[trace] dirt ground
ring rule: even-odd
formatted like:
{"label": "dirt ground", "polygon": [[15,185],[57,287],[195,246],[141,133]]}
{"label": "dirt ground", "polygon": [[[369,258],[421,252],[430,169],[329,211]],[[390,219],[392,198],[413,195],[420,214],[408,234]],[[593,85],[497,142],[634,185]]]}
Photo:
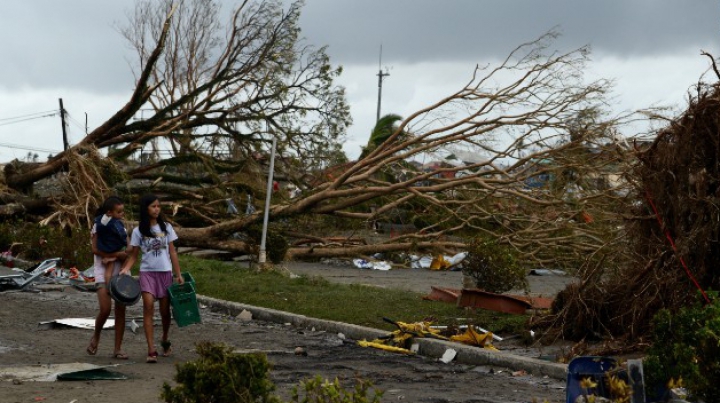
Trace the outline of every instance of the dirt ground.
{"label": "dirt ground", "polygon": [[[96,295],[69,287],[54,287],[43,292],[0,292],[0,371],[11,374],[20,366],[46,367],[50,364],[87,363],[98,365],[123,364],[111,369],[129,376],[128,380],[57,381],[53,382],[27,381],[12,375],[0,376],[0,401],[9,403],[24,402],[98,403],[127,401],[136,402],[158,402],[162,383],[171,382],[176,369],[173,364],[195,359],[194,343],[205,340],[226,343],[238,349],[266,352],[273,365],[271,376],[277,387],[277,393],[288,400],[290,389],[300,381],[318,375],[332,379],[337,377],[349,387],[356,377],[370,380],[379,388],[385,391],[384,402],[403,400],[410,402],[527,402],[534,400],[556,402],[564,401],[564,381],[513,373],[513,369],[463,365],[454,363],[445,364],[432,359],[415,356],[403,356],[359,347],[335,334],[257,321],[246,322],[202,309],[202,323],[181,328],[173,325],[171,333],[175,354],[169,358],[162,358],[154,365],[145,363],[145,341],[141,326],[135,334],[127,330],[124,349],[131,357],[127,362],[111,359],[112,330],[104,331],[97,356],[88,356],[84,351],[91,335],[91,330],[62,327],[43,330],[38,323],[64,318],[92,318],[96,310]],[[295,274],[321,275],[332,281],[361,283],[427,292],[431,284],[457,288],[462,277],[459,272],[431,272],[423,269],[382,272],[345,266],[295,263],[287,266]],[[532,293],[549,292],[571,279],[558,277],[551,281],[529,278],[533,282],[554,284],[531,287]],[[140,305],[130,307],[129,316],[141,317]],[[293,354],[296,347],[305,348],[307,356]]]}

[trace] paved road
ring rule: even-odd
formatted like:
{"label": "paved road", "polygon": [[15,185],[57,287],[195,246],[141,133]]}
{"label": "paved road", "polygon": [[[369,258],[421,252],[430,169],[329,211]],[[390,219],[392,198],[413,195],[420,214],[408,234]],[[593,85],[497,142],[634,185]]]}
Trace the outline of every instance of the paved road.
{"label": "paved road", "polygon": [[[431,286],[450,288],[463,288],[463,274],[458,271],[437,271],[425,269],[394,269],[387,271],[363,269],[359,269],[351,265],[297,262],[290,262],[285,264],[292,273],[309,276],[320,276],[332,282],[347,284],[363,284],[381,287],[401,289],[426,294],[431,291]],[[560,275],[550,275],[544,276],[528,275],[529,294],[534,296],[553,297],[569,283],[575,281],[575,277]],[[510,293],[522,294],[522,290],[515,290]]]}
{"label": "paved road", "polygon": [[[271,376],[278,389],[278,393],[287,399],[292,387],[302,380],[318,375],[331,379],[337,378],[349,388],[357,378],[369,380],[386,392],[382,402],[396,401],[438,403],[516,402],[542,401],[564,402],[564,381],[523,373],[514,373],[515,369],[441,362],[420,356],[406,356],[360,347],[334,333],[261,321],[242,322],[237,316],[201,309],[203,323],[182,328],[172,327],[171,333],[174,349],[173,357],[160,359],[159,364],[144,364],[146,349],[142,328],[135,334],[127,331],[124,345],[130,361],[120,361],[110,358],[112,331],[104,332],[97,356],[89,356],[84,352],[92,331],[74,328],[39,329],[38,322],[69,317],[92,317],[96,310],[95,295],[67,288],[42,293],[0,292],[0,370],[10,371],[10,375],[0,376],[0,401],[9,403],[39,401],[66,403],[70,402],[83,403],[150,402],[157,401],[162,383],[171,382],[175,371],[174,364],[195,359],[194,343],[204,340],[226,343],[239,350],[265,352],[273,365]],[[36,382],[19,379],[11,373],[20,366],[46,367],[51,364],[88,363],[97,365],[126,364],[112,369],[131,377],[123,381],[52,382]],[[140,316],[142,307],[137,305],[130,308],[129,316]],[[307,356],[294,354],[295,347],[301,347],[307,352]]]}

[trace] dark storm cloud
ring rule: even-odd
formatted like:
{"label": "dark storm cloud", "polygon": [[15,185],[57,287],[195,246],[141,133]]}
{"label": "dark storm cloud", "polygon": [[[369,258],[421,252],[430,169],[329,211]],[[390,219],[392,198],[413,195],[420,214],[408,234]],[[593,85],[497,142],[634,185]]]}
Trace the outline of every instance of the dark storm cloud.
{"label": "dark storm cloud", "polygon": [[63,1],[34,0],[19,2],[3,2],[0,6],[0,35],[3,43],[0,67],[0,88],[14,89],[28,87],[78,87],[93,91],[131,91],[133,80],[127,60],[130,54],[123,38],[115,28],[115,22],[125,22],[125,10],[134,3],[126,0],[103,1],[87,0],[67,0]]}
{"label": "dark storm cloud", "polygon": [[377,64],[379,45],[383,45],[384,60],[390,63],[414,63],[426,61],[465,61],[480,62],[489,58],[504,57],[518,44],[533,40],[554,27],[558,27],[563,35],[556,44],[562,49],[567,50],[589,44],[595,53],[610,54],[620,57],[665,54],[690,47],[699,50],[717,42],[720,25],[718,1],[685,1],[615,0],[593,1],[568,0],[532,1],[428,0],[309,0],[303,10],[301,21],[304,36],[314,45],[329,45],[334,62],[344,64]]}
{"label": "dark storm cloud", "polygon": [[[671,53],[683,49],[714,51],[719,28],[718,2],[714,0],[605,0],[599,1],[567,0],[307,0],[300,22],[307,41],[316,46],[329,45],[332,62],[337,64],[377,66],[380,43],[384,50],[384,64],[431,62],[435,61],[477,63],[504,56],[517,45],[535,38],[557,26],[563,35],[556,45],[563,50],[590,44],[596,54],[612,54],[623,58]],[[26,87],[74,87],[97,92],[130,91],[134,81],[129,64],[135,64],[135,57],[116,27],[127,23],[126,11],[133,6],[134,0],[24,0],[0,2],[0,36],[3,42],[0,69],[0,88],[14,89]],[[222,0],[224,8],[237,0]]]}

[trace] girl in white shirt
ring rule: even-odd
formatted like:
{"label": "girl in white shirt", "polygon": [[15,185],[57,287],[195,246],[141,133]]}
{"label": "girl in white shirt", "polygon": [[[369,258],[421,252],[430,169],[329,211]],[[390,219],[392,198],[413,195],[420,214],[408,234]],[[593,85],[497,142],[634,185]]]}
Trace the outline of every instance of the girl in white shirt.
{"label": "girl in white shirt", "polygon": [[170,355],[172,350],[168,336],[171,319],[168,289],[173,283],[173,272],[178,283],[183,284],[177,253],[173,243],[178,238],[171,225],[165,221],[161,211],[158,197],[149,193],[140,199],[139,220],[139,226],[132,231],[130,242],[132,248],[121,270],[121,274],[129,274],[132,266],[137,261],[139,249],[142,251],[139,280],[142,293],[143,307],[143,324],[148,350],[147,363],[156,363],[158,354],[154,341],[153,321],[155,301],[158,301],[162,324],[162,332],[161,345],[163,350],[162,355],[166,357]]}

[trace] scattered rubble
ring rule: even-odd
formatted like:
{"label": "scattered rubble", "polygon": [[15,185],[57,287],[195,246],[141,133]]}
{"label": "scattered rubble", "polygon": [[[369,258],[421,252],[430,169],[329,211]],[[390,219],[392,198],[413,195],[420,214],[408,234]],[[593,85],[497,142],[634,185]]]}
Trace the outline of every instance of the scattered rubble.
{"label": "scattered rubble", "polygon": [[362,269],[366,269],[381,270],[386,271],[392,268],[391,264],[385,261],[371,261],[364,259],[353,259],[353,263],[355,267]]}
{"label": "scattered rubble", "polygon": [[[48,258],[34,265],[24,262],[18,265],[19,259],[12,260],[12,267],[7,266],[7,259],[5,267],[0,266],[0,291],[11,290],[24,290],[34,284],[52,284],[75,285],[90,283],[94,283],[94,273],[92,268],[81,272],[74,267],[67,269],[61,266],[62,262],[62,258]],[[25,267],[24,269],[15,266]]]}

